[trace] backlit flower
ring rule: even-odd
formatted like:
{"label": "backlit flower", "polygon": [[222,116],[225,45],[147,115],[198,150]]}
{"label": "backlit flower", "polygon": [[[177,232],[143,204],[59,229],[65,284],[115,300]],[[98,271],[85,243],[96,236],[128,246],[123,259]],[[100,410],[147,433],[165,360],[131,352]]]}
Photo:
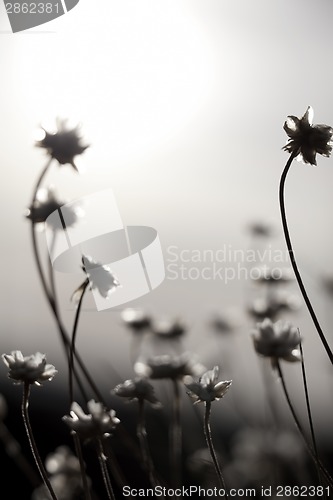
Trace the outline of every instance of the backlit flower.
{"label": "backlit flower", "polygon": [[58,119],[56,130],[49,132],[42,127],[44,133],[44,137],[36,143],[36,146],[45,149],[50,156],[62,165],[67,164],[71,164],[76,171],[77,167],[75,164],[75,157],[82,154],[89,146],[81,143],[81,138],[79,134],[79,127],[71,128],[73,129],[67,128],[67,121],[65,120]]}
{"label": "backlit flower", "polygon": [[126,308],[121,312],[121,317],[124,323],[131,329],[138,332],[145,330],[149,327],[151,323],[151,319],[147,313],[143,309],[137,308]]}
{"label": "backlit flower", "polygon": [[189,375],[192,376],[198,376],[205,371],[205,367],[200,363],[189,353],[186,352],[178,356],[165,354],[153,356],[145,361],[139,361],[135,363],[134,368],[137,375],[141,377],[148,377],[152,379],[161,379],[165,378],[177,380]]}
{"label": "backlit flower", "polygon": [[120,286],[120,284],[118,280],[113,274],[109,267],[94,261],[91,257],[87,256],[83,256],[82,261],[84,270],[90,282],[90,286],[92,290],[97,289],[100,294],[103,298],[108,298],[110,294],[116,290],[116,288]]}
{"label": "backlit flower", "polygon": [[70,415],[65,415],[62,419],[70,428],[72,432],[77,433],[83,440],[87,440],[104,437],[108,437],[120,422],[120,420],[115,416],[116,414],[114,410],[107,411],[101,403],[93,400],[90,400],[87,405],[89,413],[86,415],[79,404],[75,402],[72,403],[71,408]]}
{"label": "backlit flower", "polygon": [[3,354],[2,359],[9,369],[8,377],[12,379],[17,383],[24,383],[40,385],[44,382],[52,380],[57,371],[53,365],[46,363],[46,355],[39,352],[29,356],[24,357],[21,351],[16,350],[11,352],[11,354]]}
{"label": "backlit flower", "polygon": [[263,322],[257,324],[256,328],[252,332],[252,337],[255,349],[258,354],[262,356],[271,358],[274,366],[274,362],[280,358],[292,362],[301,360],[301,356],[299,348],[300,340],[299,330],[286,321],[280,320],[274,323],[270,319],[266,318]]}
{"label": "backlit flower", "polygon": [[185,386],[189,389],[188,394],[193,400],[195,404],[202,402],[211,402],[223,398],[226,393],[230,387],[233,381],[222,381],[218,382],[219,371],[219,367],[215,366],[212,370],[207,371],[200,377],[198,382],[190,381],[186,381]]}
{"label": "backlit flower", "polygon": [[187,331],[187,327],[184,322],[176,318],[177,319],[162,319],[154,322],[152,326],[152,332],[159,337],[167,339],[174,338],[179,338]]}
{"label": "backlit flower", "polygon": [[[71,227],[77,222],[78,218],[81,214],[77,208],[75,209],[66,205],[66,203],[57,199],[53,190],[49,188],[45,190],[39,190],[36,198],[30,207],[26,210],[26,217],[31,220],[34,224],[45,223],[48,218],[52,213],[61,209],[62,217],[65,223],[66,227]],[[60,222],[59,217],[51,217],[48,221],[48,225],[54,230],[63,230],[63,226]]]}
{"label": "backlit flower", "polygon": [[301,119],[294,116],[288,116],[283,128],[289,137],[287,144],[282,148],[286,151],[302,159],[304,163],[308,163],[312,165],[317,165],[316,160],[316,153],[320,154],[326,157],[330,156],[332,149],[332,142],[333,128],[326,125],[313,125],[313,109],[309,106]]}
{"label": "backlit flower", "polygon": [[142,378],[136,378],[133,380],[127,380],[123,383],[118,385],[114,388],[112,392],[118,396],[126,398],[131,401],[134,400],[144,401],[145,400],[151,403],[153,406],[158,407],[161,405],[155,395],[155,392],[153,387],[146,379]]}

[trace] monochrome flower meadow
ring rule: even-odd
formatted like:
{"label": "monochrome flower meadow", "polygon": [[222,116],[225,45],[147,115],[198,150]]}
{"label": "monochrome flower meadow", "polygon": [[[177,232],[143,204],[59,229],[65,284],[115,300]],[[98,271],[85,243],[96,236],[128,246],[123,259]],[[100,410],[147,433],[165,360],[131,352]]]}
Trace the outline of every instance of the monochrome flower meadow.
{"label": "monochrome flower meadow", "polygon": [[[44,300],[40,307],[45,308],[54,326],[44,335],[56,336],[63,353],[54,360],[51,352],[22,352],[19,345],[1,355],[7,375],[7,395],[0,394],[0,438],[3,460],[23,485],[19,497],[14,482],[10,497],[25,500],[114,500],[149,496],[166,498],[211,496],[221,498],[296,498],[303,496],[328,499],[333,493],[331,450],[318,441],[317,412],[313,371],[303,350],[310,336],[318,339],[329,370],[333,370],[333,358],[329,331],[324,331],[301,275],[293,249],[284,195],[287,174],[295,160],[301,159],[305,164],[317,165],[317,155],[331,157],[332,127],[312,124],[313,109],[309,106],[301,119],[290,114],[282,127],[288,138],[283,150],[290,154],[280,179],[279,200],[282,231],[289,261],[278,266],[259,266],[244,303],[235,304],[236,311],[228,315],[223,307],[201,327],[200,342],[196,349],[190,341],[193,323],[182,315],[182,297],[177,317],[163,316],[134,303],[114,309],[110,321],[111,351],[106,351],[98,324],[92,298],[94,293],[107,302],[126,286],[101,251],[94,255],[94,247],[84,248],[71,241],[71,229],[85,223],[84,206],[81,212],[65,206],[46,179],[54,167],[62,166],[52,174],[61,175],[66,164],[80,174],[75,160],[88,149],[77,128],[68,128],[66,121],[58,120],[56,130],[43,132],[43,138],[35,144],[45,152],[46,162],[31,190],[32,198],[24,217],[30,228],[30,244],[34,259],[34,269]],[[60,285],[44,237],[48,231],[53,251],[62,238],[76,267],[75,285],[65,293]],[[264,246],[276,231],[263,221],[254,221],[247,228],[253,248]],[[81,352],[84,321],[89,322],[89,331],[95,345],[110,362],[102,365]],[[115,363],[118,339],[111,329],[115,317],[122,334],[127,340],[125,377],[119,376]],[[298,323],[300,309],[308,313],[314,327],[302,332]],[[67,220],[55,225],[50,215],[63,210]],[[244,375],[250,361],[258,370]]]}

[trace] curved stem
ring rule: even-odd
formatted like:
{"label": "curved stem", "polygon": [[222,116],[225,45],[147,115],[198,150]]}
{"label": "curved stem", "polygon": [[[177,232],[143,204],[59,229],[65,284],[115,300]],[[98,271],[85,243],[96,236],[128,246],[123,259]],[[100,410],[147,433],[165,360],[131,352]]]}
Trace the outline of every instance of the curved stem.
{"label": "curved stem", "polygon": [[228,496],[224,480],[220,466],[217,459],[212,439],[210,424],[211,402],[206,402],[205,405],[204,428],[204,432],[206,440],[213,463],[219,480],[220,488],[224,490],[224,498],[228,498]]}
{"label": "curved stem", "polygon": [[181,485],[181,481],[182,457],[182,433],[180,417],[180,389],[178,380],[174,379],[173,382],[174,395],[173,396],[173,416],[171,434],[171,453],[170,457],[171,461],[171,466],[173,473],[175,487],[179,487]]}
{"label": "curved stem", "polygon": [[[316,459],[318,463],[319,458],[317,445],[314,428],[311,409],[309,395],[306,375],[304,358],[303,351],[302,343],[300,333],[300,331],[298,330],[300,338],[300,345],[299,343],[300,348],[301,358],[302,372],[302,376],[304,388],[306,403],[308,417],[313,447]],[[321,475],[318,465],[317,470],[319,481],[321,484]]]}
{"label": "curved stem", "polygon": [[69,356],[69,385],[70,403],[74,401],[73,380],[73,370],[74,364],[75,346],[77,331],[79,320],[82,305],[85,292],[89,284],[89,280],[87,279],[82,286],[82,290],[80,298],[78,303],[73,326],[72,337]]}
{"label": "curved stem", "polygon": [[139,441],[143,460],[144,466],[149,478],[151,485],[154,487],[158,485],[158,482],[155,477],[153,466],[149,450],[149,446],[147,438],[147,433],[145,424],[144,409],[144,400],[140,398],[138,401],[139,407],[139,419],[137,429],[137,434]]}
{"label": "curved stem", "polygon": [[322,330],[305,288],[297,266],[294,254],[289,232],[285,208],[284,194],[284,190],[286,178],[292,163],[294,159],[297,155],[294,153],[290,155],[283,172],[280,180],[279,195],[280,208],[283,228],[286,242],[291,261],[292,267],[302,295],[312,319],[322,343],[332,364],[333,364],[333,354],[330,348],[323,331]]}
{"label": "curved stem", "polygon": [[330,475],[324,466],[318,458],[317,458],[315,453],[311,447],[308,443],[302,424],[301,424],[291,401],[286,385],[282,370],[278,359],[276,359],[276,366],[286,400],[293,417],[295,424],[301,435],[305,444],[306,448],[309,453],[315,464],[320,470],[328,482],[331,487],[333,487],[333,481]]}
{"label": "curved stem", "polygon": [[25,383],[23,391],[22,408],[22,415],[25,428],[28,438],[31,450],[39,472],[42,479],[53,500],[57,500],[57,498],[52,487],[40,456],[38,450],[34,437],[30,423],[28,408],[29,404],[30,387],[30,383]]}
{"label": "curved stem", "polygon": [[84,462],[80,440],[76,432],[74,432],[73,435],[76,452],[77,455],[79,460],[80,468],[81,475],[82,479],[84,495],[85,500],[91,500],[90,488],[88,482],[86,471],[85,463]]}
{"label": "curved stem", "polygon": [[115,500],[115,496],[113,490],[109,474],[106,463],[107,459],[107,458],[104,453],[103,446],[101,438],[97,438],[97,452],[102,474],[105,487],[106,488],[107,494],[109,500]]}

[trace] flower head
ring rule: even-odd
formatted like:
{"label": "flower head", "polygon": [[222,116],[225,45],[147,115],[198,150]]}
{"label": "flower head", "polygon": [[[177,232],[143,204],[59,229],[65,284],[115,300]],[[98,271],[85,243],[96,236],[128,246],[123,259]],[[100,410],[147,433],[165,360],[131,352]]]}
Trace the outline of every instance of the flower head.
{"label": "flower head", "polygon": [[107,411],[101,403],[93,400],[90,400],[87,404],[89,414],[85,413],[77,402],[72,402],[70,415],[66,415],[61,419],[71,428],[72,432],[76,433],[84,440],[90,440],[95,438],[108,437],[120,422],[120,420],[115,416],[116,414],[114,410]]}
{"label": "flower head", "polygon": [[166,355],[168,354],[154,356],[145,361],[139,361],[135,363],[134,369],[138,376],[143,377],[148,377],[152,379],[160,379],[167,378],[175,380],[184,378],[186,376],[197,376],[201,374],[205,371],[205,367],[200,363],[191,355],[186,352],[178,356]]}
{"label": "flower head", "polygon": [[293,362],[301,360],[301,355],[298,347],[301,341],[298,329],[288,322],[280,320],[274,323],[267,317],[263,322],[257,324],[256,328],[252,331],[252,337],[255,349],[258,354],[265,357],[270,357],[274,366],[275,361],[281,358],[282,359]]}
{"label": "flower head", "polygon": [[52,380],[57,371],[53,365],[46,363],[46,355],[39,352],[29,356],[24,357],[21,351],[16,350],[11,352],[11,354],[3,354],[2,359],[9,369],[8,377],[12,379],[17,383],[24,383],[40,385],[47,380]]}
{"label": "flower head", "polygon": [[149,402],[156,407],[160,407],[161,405],[155,395],[155,392],[153,387],[146,379],[142,378],[136,378],[133,380],[126,380],[123,384],[119,384],[114,388],[112,392],[118,396],[122,397],[127,398],[131,401],[134,400],[144,401],[145,400]]}
{"label": "flower head", "polygon": [[131,308],[126,308],[122,311],[121,315],[123,322],[131,329],[138,332],[145,330],[149,327],[151,323],[151,319],[147,313],[143,310],[138,308],[139,309]]}
{"label": "flower head", "polygon": [[[34,224],[45,223],[52,213],[61,209],[63,218],[66,222],[66,227],[71,227],[76,223],[80,214],[79,210],[68,206],[62,201],[57,199],[53,190],[49,188],[45,190],[39,190],[36,198],[29,208],[26,211],[26,217],[31,220]],[[63,226],[59,222],[59,217],[48,219],[48,223],[54,231],[59,230],[63,230]]]}
{"label": "flower head", "polygon": [[87,281],[82,284],[72,295],[72,299],[75,300],[77,296],[80,296],[82,291],[85,287],[89,280],[91,290],[97,289],[101,296],[106,299],[115,291],[117,287],[121,286],[117,278],[113,274],[109,267],[101,264],[95,261],[89,256],[82,256],[82,267],[87,276]]}
{"label": "flower head", "polygon": [[330,156],[332,149],[332,142],[333,128],[326,125],[313,125],[313,109],[309,106],[301,119],[294,116],[288,116],[283,128],[289,137],[287,144],[282,148],[286,151],[302,159],[304,163],[308,163],[312,165],[317,165],[316,160],[316,153],[320,154],[326,157]]}
{"label": "flower head", "polygon": [[153,323],[152,329],[153,333],[159,337],[167,339],[174,338],[178,338],[182,336],[186,332],[187,328],[184,322],[176,318],[177,319],[162,319]]}
{"label": "flower head", "polygon": [[67,128],[66,120],[57,119],[56,131],[48,132],[42,127],[45,136],[41,140],[37,141],[36,146],[46,150],[50,157],[58,161],[60,165],[71,164],[76,171],[78,170],[74,160],[77,155],[80,155],[90,146],[81,144],[81,138],[79,134],[79,126],[72,129]]}
{"label": "flower head", "polygon": [[186,386],[189,390],[188,395],[193,399],[195,404],[202,402],[211,402],[223,398],[226,393],[230,387],[233,381],[225,381],[217,382],[219,374],[219,367],[215,365],[212,370],[207,371],[200,377],[198,382],[190,381],[190,380],[185,383]]}

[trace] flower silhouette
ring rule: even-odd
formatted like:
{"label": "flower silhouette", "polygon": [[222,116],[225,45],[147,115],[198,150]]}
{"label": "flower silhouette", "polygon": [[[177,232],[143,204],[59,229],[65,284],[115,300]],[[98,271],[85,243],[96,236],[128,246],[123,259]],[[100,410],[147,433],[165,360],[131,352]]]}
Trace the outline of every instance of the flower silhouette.
{"label": "flower silhouette", "polygon": [[67,128],[66,121],[67,120],[59,119],[57,121],[57,126],[55,131],[49,132],[42,127],[44,132],[44,136],[41,140],[37,141],[36,146],[45,149],[51,158],[57,160],[60,165],[70,164],[77,171],[77,167],[75,164],[75,157],[82,154],[89,146],[81,144],[81,138],[79,134],[79,126],[72,129]]}
{"label": "flower silhouette", "polygon": [[110,436],[111,432],[115,429],[116,425],[120,423],[120,420],[115,416],[116,414],[114,410],[107,411],[101,403],[91,399],[87,404],[89,414],[85,414],[80,405],[76,402],[72,402],[70,414],[63,416],[62,420],[69,426],[71,430],[79,435],[84,440],[88,440],[96,438],[106,437]]}
{"label": "flower silhouette", "polygon": [[127,380],[123,383],[118,385],[113,389],[113,393],[120,397],[126,398],[130,401],[135,400],[143,401],[145,400],[149,402],[156,407],[160,407],[161,405],[155,395],[155,392],[153,387],[146,379],[137,377],[133,380]]}
{"label": "flower silhouette", "polygon": [[89,256],[83,256],[82,261],[83,265],[83,269],[86,273],[89,280],[91,289],[97,289],[100,294],[103,298],[108,298],[110,294],[116,290],[116,288],[120,286],[118,279],[114,276],[109,267],[96,262]]}
{"label": "flower silhouette", "polygon": [[204,372],[205,368],[202,364],[197,362],[196,359],[187,352],[186,352],[178,356],[176,355],[172,356],[167,354],[154,356],[144,361],[135,362],[134,369],[138,376],[144,377],[148,377],[152,379],[160,379],[167,378],[175,380],[184,378],[186,375],[195,376]]}
{"label": "flower silhouette", "polygon": [[215,365],[212,370],[207,371],[200,377],[198,382],[186,382],[185,386],[189,389],[188,394],[194,401],[194,404],[202,402],[211,402],[223,398],[226,393],[230,387],[233,381],[225,381],[217,382],[219,373],[219,367]]}
{"label": "flower silhouette", "polygon": [[316,153],[320,154],[326,157],[330,156],[332,149],[332,142],[333,128],[326,125],[313,125],[313,110],[310,105],[301,119],[294,116],[288,116],[283,128],[289,137],[287,144],[282,148],[286,151],[303,160],[303,162],[316,166]]}
{"label": "flower silhouette", "polygon": [[255,349],[258,354],[262,356],[271,358],[274,366],[274,361],[280,358],[290,362],[301,361],[301,356],[300,351],[298,348],[301,339],[297,328],[293,326],[288,322],[280,320],[274,323],[267,317],[263,322],[258,323],[256,327],[252,333],[252,337]]}

